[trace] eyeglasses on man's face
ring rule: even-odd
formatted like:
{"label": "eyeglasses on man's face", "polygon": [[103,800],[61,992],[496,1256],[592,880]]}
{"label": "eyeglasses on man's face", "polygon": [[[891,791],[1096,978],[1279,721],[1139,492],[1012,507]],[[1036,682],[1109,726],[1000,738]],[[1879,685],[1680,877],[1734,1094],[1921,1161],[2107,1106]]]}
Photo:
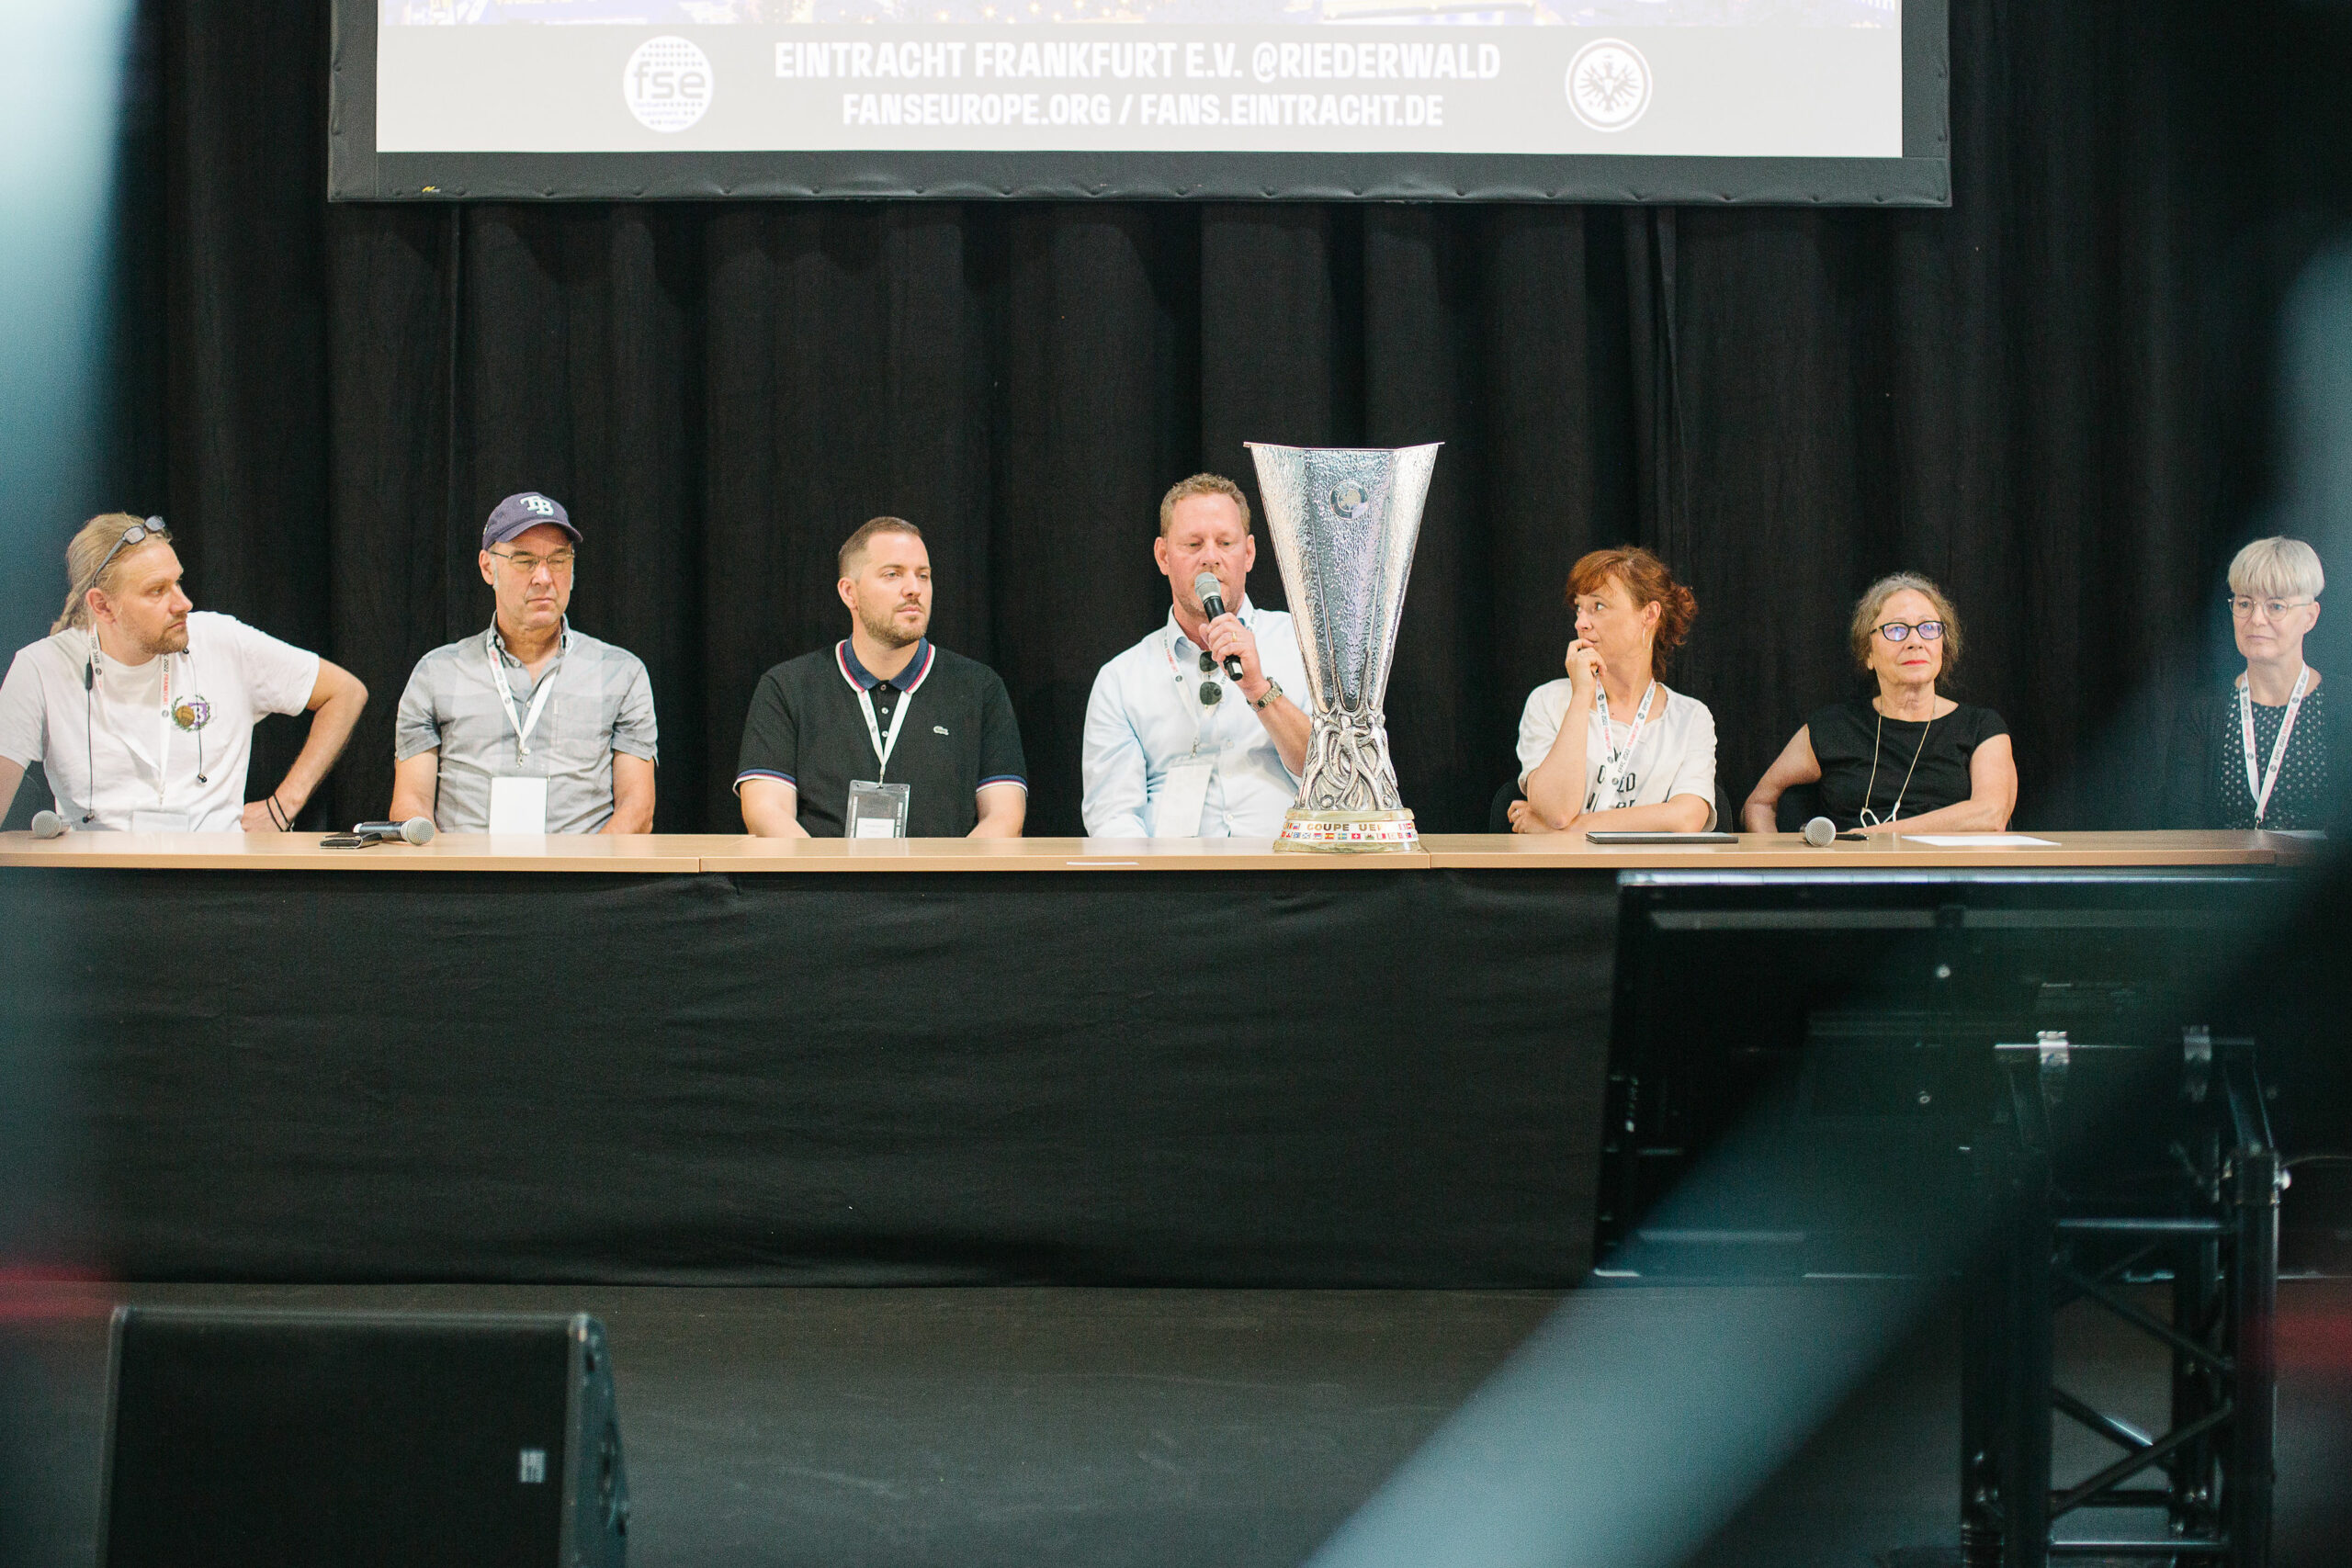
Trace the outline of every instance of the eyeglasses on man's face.
{"label": "eyeglasses on man's face", "polygon": [[1937,641],[1944,636],[1945,624],[1939,620],[1928,620],[1917,623],[1895,621],[1882,624],[1876,628],[1877,632],[1890,642],[1898,643],[1905,640],[1915,633],[1924,641]]}
{"label": "eyeglasses on man's face", "polygon": [[543,565],[559,577],[571,573],[576,559],[576,551],[565,548],[542,556],[528,553],[492,550],[488,552],[504,562],[514,571],[526,578],[536,574]]}
{"label": "eyeglasses on man's face", "polygon": [[2245,595],[2233,595],[2227,600],[2233,619],[2243,621],[2255,620],[2258,611],[2262,618],[2275,623],[2281,620],[2293,610],[2315,603],[2313,599],[2269,599],[2258,600]]}

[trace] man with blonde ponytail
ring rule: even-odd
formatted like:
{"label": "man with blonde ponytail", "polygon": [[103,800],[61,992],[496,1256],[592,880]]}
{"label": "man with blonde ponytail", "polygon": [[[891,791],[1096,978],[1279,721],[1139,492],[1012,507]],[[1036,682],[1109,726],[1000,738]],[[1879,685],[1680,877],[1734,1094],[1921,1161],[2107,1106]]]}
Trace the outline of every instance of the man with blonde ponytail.
{"label": "man with blonde ponytail", "polygon": [[[336,759],[365,705],[366,688],[346,671],[220,614],[196,612],[181,586],[183,570],[161,519],[112,513],[93,518],[67,547],[69,594],[51,636],[18,651],[0,686],[0,813],[5,813],[31,761],[42,762],[61,817],[71,829],[141,831],[286,831]],[[251,804],[244,799],[253,726],[266,713],[314,713],[307,742],[277,790]]]}

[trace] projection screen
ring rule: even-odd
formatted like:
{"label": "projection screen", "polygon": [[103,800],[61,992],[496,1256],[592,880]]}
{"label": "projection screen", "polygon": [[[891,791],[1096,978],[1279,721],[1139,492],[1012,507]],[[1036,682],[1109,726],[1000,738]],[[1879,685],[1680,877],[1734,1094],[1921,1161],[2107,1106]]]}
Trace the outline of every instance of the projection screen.
{"label": "projection screen", "polygon": [[1949,200],[1946,0],[335,0],[330,194],[342,200],[788,197],[1371,198],[1944,205]]}

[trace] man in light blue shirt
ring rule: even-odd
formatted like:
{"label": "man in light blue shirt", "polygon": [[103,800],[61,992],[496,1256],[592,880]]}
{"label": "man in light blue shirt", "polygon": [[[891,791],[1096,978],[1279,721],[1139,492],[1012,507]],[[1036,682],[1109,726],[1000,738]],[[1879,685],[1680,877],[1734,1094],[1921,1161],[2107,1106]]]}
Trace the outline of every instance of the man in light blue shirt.
{"label": "man in light blue shirt", "polygon": [[[1084,730],[1082,816],[1089,836],[1106,838],[1274,837],[1295,797],[1312,726],[1295,699],[1306,693],[1306,674],[1290,615],[1250,604],[1244,583],[1257,555],[1248,501],[1237,485],[1219,476],[1200,473],[1173,486],[1161,502],[1155,559],[1170,584],[1171,610],[1167,622],[1102,667],[1091,691]],[[1216,578],[1227,613],[1211,619],[1193,583],[1204,572]],[[1228,657],[1239,662],[1237,679],[1225,663]]]}

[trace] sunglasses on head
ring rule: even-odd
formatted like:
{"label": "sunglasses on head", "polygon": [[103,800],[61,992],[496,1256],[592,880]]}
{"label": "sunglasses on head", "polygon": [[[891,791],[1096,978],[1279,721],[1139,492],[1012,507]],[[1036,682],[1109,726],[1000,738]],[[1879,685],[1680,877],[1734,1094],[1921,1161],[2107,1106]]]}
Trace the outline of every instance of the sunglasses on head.
{"label": "sunglasses on head", "polygon": [[115,558],[127,548],[135,547],[150,539],[168,536],[161,516],[150,516],[144,523],[135,524],[124,531],[90,576],[88,586],[95,587]]}

